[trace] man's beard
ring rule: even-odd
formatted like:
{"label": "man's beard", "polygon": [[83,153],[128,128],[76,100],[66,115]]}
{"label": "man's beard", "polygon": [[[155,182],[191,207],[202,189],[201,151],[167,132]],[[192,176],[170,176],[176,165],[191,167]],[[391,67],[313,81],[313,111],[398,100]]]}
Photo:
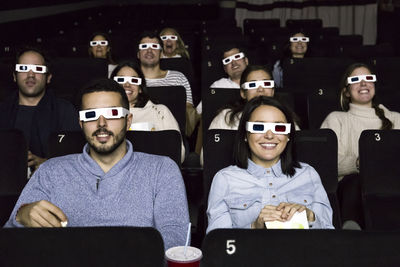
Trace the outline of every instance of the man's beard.
{"label": "man's beard", "polygon": [[110,131],[109,131],[104,128],[100,128],[93,133],[92,136],[96,139],[96,135],[103,133],[107,133],[114,142],[110,145],[109,146],[97,145],[95,143],[92,139],[87,136],[85,136],[87,141],[89,145],[95,152],[99,154],[106,155],[113,153],[123,142],[125,140],[126,132],[126,122],[125,125],[120,132],[116,135],[115,135]]}

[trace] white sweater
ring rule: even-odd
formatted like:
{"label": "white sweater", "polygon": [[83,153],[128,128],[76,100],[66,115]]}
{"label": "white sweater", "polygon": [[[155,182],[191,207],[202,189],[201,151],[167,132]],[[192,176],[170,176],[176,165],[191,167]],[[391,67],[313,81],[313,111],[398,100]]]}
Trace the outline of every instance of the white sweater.
{"label": "white sweater", "polygon": [[[338,140],[338,168],[339,180],[346,175],[359,172],[356,167],[356,163],[359,153],[358,141],[362,131],[369,129],[381,129],[382,122],[375,113],[375,109],[350,103],[350,107],[348,112],[342,112],[338,111],[332,112],[326,117],[321,126],[321,128],[330,128],[336,133]],[[400,129],[400,113],[390,111],[382,105],[378,106],[383,109],[386,117],[393,123],[393,129]]]}

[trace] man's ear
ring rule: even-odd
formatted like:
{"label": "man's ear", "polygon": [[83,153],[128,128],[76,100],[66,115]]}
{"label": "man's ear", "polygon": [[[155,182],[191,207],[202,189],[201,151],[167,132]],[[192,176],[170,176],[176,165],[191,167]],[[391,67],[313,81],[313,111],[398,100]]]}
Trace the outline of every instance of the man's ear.
{"label": "man's ear", "polygon": [[248,59],[249,58],[245,57],[245,62],[247,67],[249,63],[248,64]]}
{"label": "man's ear", "polygon": [[129,113],[129,115],[127,117],[127,123],[126,130],[128,131],[131,126],[132,122],[133,115],[131,114],[133,113]]}
{"label": "man's ear", "polygon": [[79,124],[82,130],[83,130],[83,122],[79,120]]}
{"label": "man's ear", "polygon": [[13,73],[13,78],[14,82],[17,82],[16,75],[14,71]]}
{"label": "man's ear", "polygon": [[52,76],[52,74],[48,74],[46,80],[47,84],[49,84],[51,80]]}

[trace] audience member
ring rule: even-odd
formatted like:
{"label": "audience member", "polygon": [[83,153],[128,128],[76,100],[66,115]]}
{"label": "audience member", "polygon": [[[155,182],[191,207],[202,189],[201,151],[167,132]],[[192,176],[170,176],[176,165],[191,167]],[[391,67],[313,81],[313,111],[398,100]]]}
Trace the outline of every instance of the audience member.
{"label": "audience member", "polygon": [[181,37],[177,30],[173,28],[165,28],[160,31],[160,37],[163,43],[163,49],[161,54],[161,58],[183,58],[190,59],[190,56],[188,50],[187,50],[182,38]]}
{"label": "audience member", "polygon": [[332,221],[332,210],[327,196],[318,174],[313,167],[305,163],[301,163],[297,161],[292,150],[292,145],[295,137],[294,130],[294,122],[291,111],[274,98],[263,96],[258,96],[249,101],[244,108],[234,146],[234,166],[230,166],[219,171],[214,177],[209,196],[207,213],[209,222],[207,232],[219,228],[265,228],[265,222],[275,221],[284,222],[290,220],[296,212],[306,211],[306,215],[310,228],[333,228]]}
{"label": "audience member", "polygon": [[13,76],[18,89],[0,104],[0,120],[1,128],[7,129],[16,128],[23,132],[29,148],[28,155],[28,164],[30,171],[34,171],[46,160],[47,154],[47,144],[49,136],[53,132],[67,130],[79,130],[78,118],[78,114],[73,105],[65,100],[57,98],[47,87],[51,80],[52,76],[48,58],[43,52],[36,48],[30,47],[26,47],[17,53],[16,58],[15,70]]}
{"label": "audience member", "polygon": [[279,60],[274,64],[273,71],[273,77],[277,88],[283,88],[283,70],[281,64],[285,58],[304,58],[307,52],[308,48],[308,44],[311,39],[304,34],[305,33],[299,32],[292,35],[289,39],[289,43],[285,46],[284,50],[284,54],[283,58]]}
{"label": "audience member", "polygon": [[[248,65],[248,59],[245,53],[241,47],[237,45],[231,44],[223,48],[222,55],[222,61],[224,70],[228,77],[224,77],[216,81],[211,84],[210,88],[225,88],[240,89],[240,79],[243,72]],[[200,102],[196,109],[199,114],[203,113],[202,112],[202,102]]]}
{"label": "audience member", "polygon": [[94,58],[102,58],[107,60],[108,64],[108,76],[109,78],[113,70],[116,66],[116,64],[113,59],[111,53],[111,44],[110,39],[106,33],[98,32],[92,35],[90,39],[88,51],[90,56]]}
{"label": "audience member", "polygon": [[272,97],[274,96],[274,81],[272,80],[272,76],[270,72],[266,67],[257,65],[249,65],[243,72],[240,81],[240,92],[241,98],[237,102],[229,104],[220,111],[210,124],[209,129],[238,129],[238,127],[242,111],[246,103],[254,97],[262,95]]}
{"label": "audience member", "polygon": [[[154,104],[150,99],[149,95],[147,94],[146,81],[140,68],[135,62],[126,61],[118,65],[111,74],[111,78],[120,84],[124,89],[129,101],[130,111],[132,114],[132,123],[129,130],[161,131],[164,130],[175,130],[180,132],[178,123],[166,105],[158,104]],[[182,141],[182,161],[184,160],[185,154],[185,149]]]}
{"label": "audience member", "polygon": [[105,79],[92,82],[81,93],[80,123],[87,142],[81,154],[73,154],[48,160],[37,170],[24,189],[5,227],[58,227],[67,225],[72,227],[103,226],[126,226],[155,227],[162,235],[166,249],[171,247],[185,244],[187,226],[189,222],[188,209],[184,183],[178,166],[169,158],[134,151],[131,143],[125,139],[126,132],[131,124],[132,116],[129,112],[129,104],[125,91],[115,81]]}
{"label": "audience member", "polygon": [[172,70],[164,70],[160,69],[160,60],[162,48],[162,42],[159,36],[152,32],[144,32],[139,38],[137,56],[140,62],[141,69],[146,79],[146,83],[148,87],[165,86],[183,86],[186,90],[186,135],[190,136],[198,120],[197,114],[193,106],[192,94],[190,85],[186,77],[180,72]]}
{"label": "audience member", "polygon": [[360,177],[358,176],[359,158],[359,138],[363,130],[372,129],[381,129],[385,130],[394,129],[400,129],[400,114],[396,112],[390,111],[385,107],[377,102],[376,97],[376,88],[375,84],[377,77],[372,71],[370,67],[362,63],[355,63],[348,67],[343,76],[340,85],[340,103],[343,111],[336,111],[329,114],[322,123],[321,128],[330,128],[336,133],[338,140],[338,170],[339,180],[338,195],[341,206],[341,213],[343,221],[350,220],[354,220],[362,227],[364,227],[361,198],[361,190]]}

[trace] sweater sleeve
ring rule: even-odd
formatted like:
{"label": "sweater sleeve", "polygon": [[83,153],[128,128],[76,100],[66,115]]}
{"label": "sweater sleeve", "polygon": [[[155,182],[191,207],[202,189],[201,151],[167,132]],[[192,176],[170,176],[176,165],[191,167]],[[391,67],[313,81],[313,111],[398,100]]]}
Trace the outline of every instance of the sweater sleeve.
{"label": "sweater sleeve", "polygon": [[20,207],[25,204],[29,204],[37,201],[44,200],[50,201],[50,194],[51,184],[48,177],[46,170],[46,166],[50,163],[45,162],[38,168],[27,184],[22,191],[12,212],[9,219],[3,227],[24,227],[16,221],[16,215]]}
{"label": "sweater sleeve", "polygon": [[159,169],[154,204],[154,220],[156,228],[162,235],[164,242],[165,249],[176,246],[184,246],[186,239],[187,228],[189,221],[188,205],[187,201],[185,187],[182,176],[178,167],[171,159],[165,157],[165,159]]}
{"label": "sweater sleeve", "polygon": [[351,136],[349,136],[348,125],[346,125],[343,117],[338,115],[341,113],[335,112],[331,112],[322,123],[321,128],[327,128],[332,129],[335,133],[337,137],[338,141],[338,173],[339,177],[358,172],[356,165],[356,161],[358,157],[358,151],[351,151],[350,146]]}

